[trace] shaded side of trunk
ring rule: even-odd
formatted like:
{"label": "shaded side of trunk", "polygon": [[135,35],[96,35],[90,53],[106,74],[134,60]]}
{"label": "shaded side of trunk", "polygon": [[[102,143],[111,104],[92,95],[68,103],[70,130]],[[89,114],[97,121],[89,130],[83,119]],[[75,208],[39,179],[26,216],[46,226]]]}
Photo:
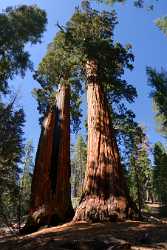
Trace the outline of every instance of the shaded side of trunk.
{"label": "shaded side of trunk", "polygon": [[[84,190],[80,204],[75,214],[74,221],[84,220],[89,221],[106,221],[126,218],[129,211],[129,206],[128,197],[126,193],[126,188],[117,145],[115,137],[113,132],[109,110],[102,88],[96,77],[96,66],[93,62],[93,69],[89,68],[88,77],[87,95],[88,107],[88,140],[87,163],[86,175],[84,185]],[[92,67],[92,61],[88,66]]]}
{"label": "shaded side of trunk", "polygon": [[49,204],[51,197],[51,180],[50,178],[51,162],[53,150],[53,134],[54,132],[56,112],[51,112],[50,110],[46,116],[43,122],[41,133],[38,146],[34,171],[32,182],[31,194],[31,198],[30,213],[32,214],[38,210],[36,209],[47,210],[46,206]]}
{"label": "shaded side of trunk", "polygon": [[70,93],[69,86],[62,85],[59,92],[56,95],[56,102],[55,109],[51,112],[49,112],[44,120],[39,142],[36,158],[34,173],[32,183],[31,203],[29,215],[25,231],[36,231],[40,226],[53,224],[54,225],[71,219],[73,215],[70,193],[71,193],[70,186],[70,102],[69,98]]}
{"label": "shaded side of trunk", "polygon": [[[70,90],[69,86],[63,85],[61,88],[62,90],[58,96],[57,99],[57,106],[60,111],[59,122],[60,139],[59,142],[59,149],[57,161],[57,180],[54,187],[53,191],[54,201],[52,204],[53,209],[60,220],[60,221],[64,221],[64,218],[69,219],[71,219],[73,215],[73,212],[71,200],[71,192],[70,177],[71,173],[70,162]],[[54,155],[58,152],[54,152],[56,153],[52,155]]]}

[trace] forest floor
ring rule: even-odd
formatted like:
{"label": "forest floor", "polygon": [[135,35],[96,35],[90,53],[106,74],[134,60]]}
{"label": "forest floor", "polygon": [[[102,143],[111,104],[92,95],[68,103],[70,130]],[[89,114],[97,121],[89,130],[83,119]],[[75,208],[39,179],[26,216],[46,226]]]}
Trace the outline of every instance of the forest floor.
{"label": "forest floor", "polygon": [[[74,223],[70,222],[60,226],[48,228],[44,228],[32,234],[24,236],[0,235],[0,250],[70,250],[109,250],[113,249],[118,250],[125,249],[140,250],[163,249],[167,249],[167,219],[161,218],[156,218],[151,215],[149,221],[145,222],[137,221],[132,221],[105,223],[97,223],[91,224],[83,222],[78,223]],[[151,208],[155,215],[159,208],[153,205]]]}

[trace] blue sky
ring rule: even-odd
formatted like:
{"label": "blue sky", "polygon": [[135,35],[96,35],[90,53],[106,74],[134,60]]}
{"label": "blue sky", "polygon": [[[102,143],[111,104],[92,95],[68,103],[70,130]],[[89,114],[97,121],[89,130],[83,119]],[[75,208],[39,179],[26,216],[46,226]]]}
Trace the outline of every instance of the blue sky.
{"label": "blue sky", "polygon": [[[136,120],[144,125],[147,129],[149,140],[152,144],[159,140],[165,143],[165,140],[157,133],[151,99],[149,97],[150,89],[147,85],[146,66],[152,66],[160,69],[162,66],[167,68],[167,37],[155,26],[154,21],[161,16],[167,15],[167,1],[161,0],[155,5],[155,9],[152,11],[147,11],[144,9],[138,9],[133,7],[132,0],[130,0],[125,4],[116,4],[114,7],[117,12],[119,24],[116,26],[115,33],[115,41],[119,41],[124,45],[128,43],[132,44],[133,50],[135,57],[134,70],[131,72],[126,72],[124,77],[128,82],[133,84],[137,89],[138,93],[138,97],[135,102],[131,107],[136,114]],[[48,18],[48,22],[47,29],[43,36],[42,43],[32,47],[28,46],[28,49],[35,67],[36,68],[38,64],[46,53],[47,45],[51,42],[57,31],[56,23],[64,24],[69,19],[73,12],[75,6],[79,5],[80,1],[78,0],[24,0],[0,0],[0,6],[1,10],[9,6],[24,4],[36,4],[47,12]],[[38,114],[36,102],[30,93],[34,87],[38,87],[38,84],[32,79],[32,73],[28,71],[24,80],[19,77],[15,78],[10,84],[16,89],[20,88],[19,100],[19,104],[23,106],[26,115],[25,134],[25,139],[32,139],[36,151],[40,130],[38,123],[39,114]],[[111,10],[111,7],[98,4],[94,4],[97,8]]]}

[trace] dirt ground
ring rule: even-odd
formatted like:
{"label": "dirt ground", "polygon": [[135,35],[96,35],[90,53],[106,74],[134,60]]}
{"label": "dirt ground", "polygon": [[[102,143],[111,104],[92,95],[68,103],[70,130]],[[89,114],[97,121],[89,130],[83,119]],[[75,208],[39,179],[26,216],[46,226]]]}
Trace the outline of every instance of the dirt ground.
{"label": "dirt ground", "polygon": [[[98,223],[90,224],[85,222],[75,223],[68,223],[56,227],[44,228],[32,234],[24,236],[16,236],[9,234],[7,235],[0,229],[0,250],[70,250],[124,250],[128,249],[135,250],[167,249],[167,221],[166,214],[164,218],[164,210],[167,214],[167,207],[162,208],[159,204],[147,204],[148,206],[149,213],[146,213],[147,222],[135,221],[115,222]],[[162,217],[161,209],[163,213]]]}
{"label": "dirt ground", "polygon": [[127,222],[103,223],[99,223],[89,224],[84,222],[78,223],[69,223],[59,226],[50,228],[46,228],[39,230],[39,231],[29,235],[16,237],[12,236],[5,236],[0,238],[0,250],[46,250],[50,249],[61,250],[69,249],[83,250],[124,249],[140,250],[161,249],[167,249],[167,222],[159,223],[146,223],[135,221],[125,221]]}

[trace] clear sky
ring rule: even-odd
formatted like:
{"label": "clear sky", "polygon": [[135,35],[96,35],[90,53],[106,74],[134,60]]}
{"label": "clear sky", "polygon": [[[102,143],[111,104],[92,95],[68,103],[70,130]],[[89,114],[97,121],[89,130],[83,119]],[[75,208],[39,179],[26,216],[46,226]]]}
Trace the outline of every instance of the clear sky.
{"label": "clear sky", "polygon": [[[152,66],[160,69],[162,66],[167,68],[167,37],[155,26],[154,21],[161,16],[167,15],[167,0],[161,0],[155,5],[155,9],[152,11],[147,11],[144,9],[138,9],[133,7],[132,0],[128,0],[127,4],[117,4],[113,6],[117,10],[119,24],[116,26],[115,33],[115,40],[120,42],[124,45],[128,43],[132,44],[135,57],[134,70],[131,72],[126,72],[124,77],[137,88],[138,93],[138,97],[135,102],[131,107],[136,114],[136,120],[141,123],[147,128],[147,132],[149,139],[152,144],[159,140],[165,143],[165,140],[157,133],[154,119],[154,115],[152,107],[152,102],[149,97],[150,89],[147,85],[146,66]],[[46,53],[47,45],[51,42],[57,31],[56,23],[64,24],[69,19],[73,12],[75,6],[79,5],[80,1],[78,0],[0,0],[0,8],[1,10],[9,6],[24,4],[36,4],[47,12],[48,18],[48,22],[47,29],[43,36],[42,43],[28,48],[30,55],[36,69],[38,64]],[[38,121],[39,116],[38,114],[36,102],[30,93],[34,87],[39,87],[37,83],[33,80],[31,72],[27,72],[26,76],[23,80],[19,77],[15,78],[10,84],[16,89],[21,87],[19,104],[23,106],[26,115],[25,134],[25,139],[33,139],[33,144],[36,149],[40,132]],[[111,7],[98,4],[95,6],[100,9],[104,8],[108,10],[112,9]]]}

